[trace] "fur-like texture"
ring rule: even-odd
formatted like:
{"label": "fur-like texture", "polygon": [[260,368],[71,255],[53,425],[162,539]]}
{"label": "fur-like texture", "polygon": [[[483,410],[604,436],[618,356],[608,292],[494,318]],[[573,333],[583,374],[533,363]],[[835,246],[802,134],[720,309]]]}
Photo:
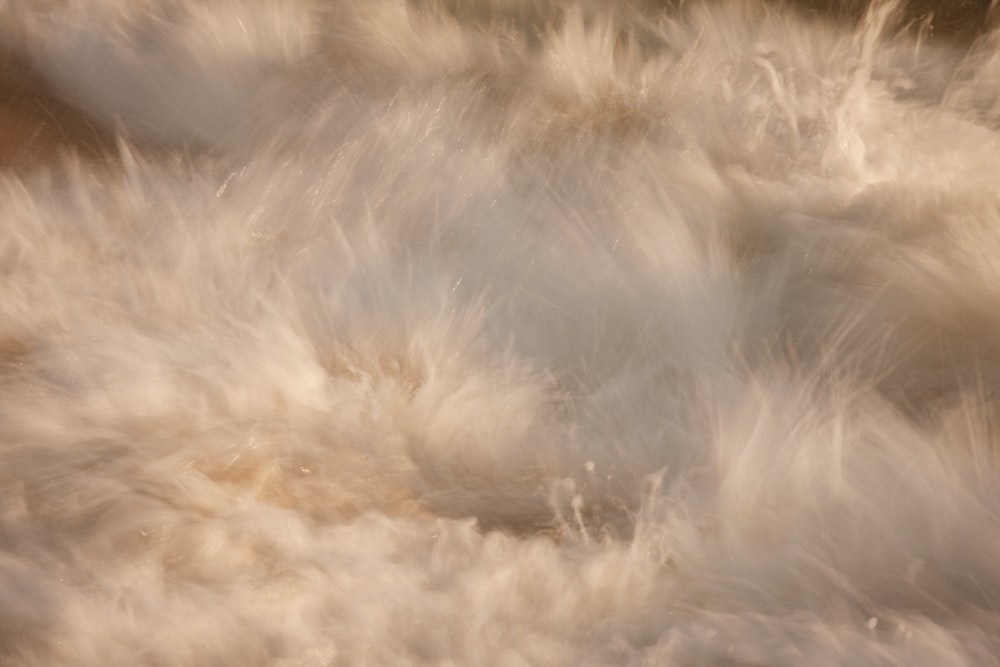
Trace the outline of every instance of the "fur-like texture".
{"label": "fur-like texture", "polygon": [[0,31],[10,75],[0,210],[0,663],[14,665],[570,665],[1000,665],[1000,477],[997,435],[1000,356],[1000,37],[972,18],[948,36],[893,2],[819,10],[753,2],[305,1],[275,0],[0,0]]}

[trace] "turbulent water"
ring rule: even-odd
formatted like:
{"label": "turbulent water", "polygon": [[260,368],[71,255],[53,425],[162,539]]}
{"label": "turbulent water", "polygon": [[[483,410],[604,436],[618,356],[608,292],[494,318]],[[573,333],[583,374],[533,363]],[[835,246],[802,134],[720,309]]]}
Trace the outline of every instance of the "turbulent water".
{"label": "turbulent water", "polygon": [[1000,665],[1000,31],[991,33],[985,6],[939,28],[934,16],[890,2],[850,6],[741,2],[666,2],[167,0],[0,0],[0,39],[5,77],[0,116],[0,664],[34,666],[180,665],[815,666]]}

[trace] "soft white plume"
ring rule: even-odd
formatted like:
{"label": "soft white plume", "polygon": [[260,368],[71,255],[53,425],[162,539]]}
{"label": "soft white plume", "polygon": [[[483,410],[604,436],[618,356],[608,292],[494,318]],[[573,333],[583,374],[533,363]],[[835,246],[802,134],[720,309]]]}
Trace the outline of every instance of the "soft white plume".
{"label": "soft white plume", "polygon": [[17,665],[984,665],[1000,663],[1000,496],[996,436],[1000,365],[1000,107],[996,34],[984,29],[975,43],[929,34],[898,2],[877,2],[857,21],[763,2],[292,2],[233,0],[0,0],[0,34],[8,54],[109,137],[106,155],[87,153],[0,172],[0,661]]}

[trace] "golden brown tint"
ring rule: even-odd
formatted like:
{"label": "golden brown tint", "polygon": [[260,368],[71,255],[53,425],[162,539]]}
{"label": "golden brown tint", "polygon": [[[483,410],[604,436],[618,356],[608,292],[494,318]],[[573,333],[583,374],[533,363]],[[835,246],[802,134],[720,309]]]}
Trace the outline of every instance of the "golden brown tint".
{"label": "golden brown tint", "polygon": [[106,129],[99,126],[85,115],[56,96],[45,84],[42,78],[29,67],[16,58],[0,55],[0,168],[29,169],[40,165],[51,164],[64,154],[71,153],[91,162],[102,162],[115,152],[113,134]]}

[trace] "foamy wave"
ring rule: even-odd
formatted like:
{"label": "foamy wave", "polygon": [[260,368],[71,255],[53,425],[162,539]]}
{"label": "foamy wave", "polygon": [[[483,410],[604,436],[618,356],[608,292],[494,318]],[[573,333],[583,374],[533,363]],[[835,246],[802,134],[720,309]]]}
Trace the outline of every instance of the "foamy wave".
{"label": "foamy wave", "polygon": [[0,182],[0,660],[13,665],[983,665],[1000,663],[1000,478],[995,447],[1000,376],[1000,113],[997,38],[974,12],[951,37],[897,2],[825,4],[825,11],[757,2],[333,2],[0,0],[0,28],[11,100],[0,108],[0,135],[10,146]]}

